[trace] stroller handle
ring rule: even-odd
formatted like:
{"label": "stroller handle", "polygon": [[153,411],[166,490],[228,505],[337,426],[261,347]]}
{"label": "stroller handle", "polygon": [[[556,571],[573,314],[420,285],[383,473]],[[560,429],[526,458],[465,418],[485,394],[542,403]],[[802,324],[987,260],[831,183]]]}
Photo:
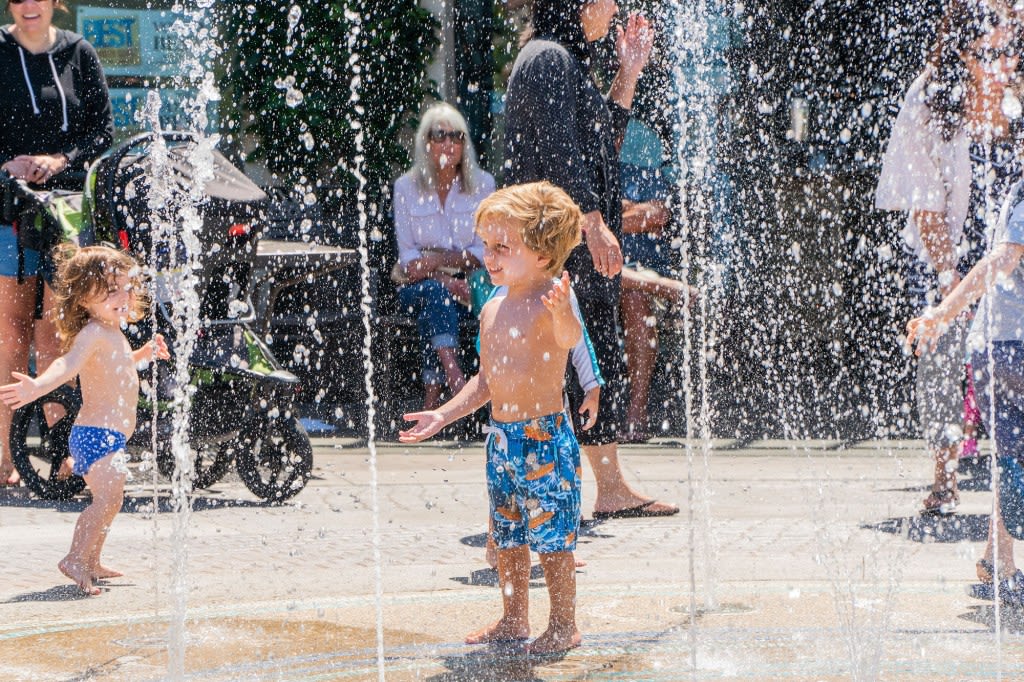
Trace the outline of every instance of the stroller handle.
{"label": "stroller handle", "polygon": [[161,137],[165,142],[176,143],[198,142],[198,135],[185,131],[166,131],[164,132],[144,132],[126,140],[113,149],[108,154],[108,158],[113,159],[116,164],[120,162],[123,158],[136,149],[149,145]]}
{"label": "stroller handle", "polygon": [[[155,142],[158,138],[162,138],[165,142],[178,143],[196,142],[198,139],[196,135],[190,132],[182,131],[168,131],[159,133],[155,132],[144,132],[126,140],[116,147],[110,150],[105,156],[106,160],[113,168],[117,168],[123,159],[135,150],[148,146]],[[105,180],[105,188],[108,196],[113,196],[114,191],[115,173],[107,173]]]}

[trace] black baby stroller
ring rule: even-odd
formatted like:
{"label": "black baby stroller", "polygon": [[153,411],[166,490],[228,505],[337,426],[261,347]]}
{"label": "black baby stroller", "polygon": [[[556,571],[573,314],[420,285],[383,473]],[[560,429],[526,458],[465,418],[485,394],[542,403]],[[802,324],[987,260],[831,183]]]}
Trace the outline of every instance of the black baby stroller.
{"label": "black baby stroller", "polygon": [[[299,379],[281,368],[264,342],[253,332],[249,286],[268,196],[216,151],[212,152],[212,176],[207,173],[203,196],[197,203],[202,225],[196,229],[195,288],[199,303],[199,325],[189,363],[191,402],[187,440],[194,455],[193,486],[207,488],[226,474],[233,461],[244,484],[259,498],[278,502],[299,493],[307,483],[312,467],[312,447],[292,402]],[[131,252],[139,261],[148,265],[155,285],[155,331],[150,320],[132,326],[127,334],[134,347],[140,345],[156,331],[165,335],[173,353],[176,346],[175,306],[182,292],[174,290],[183,267],[181,241],[153,242],[153,216],[176,231],[183,217],[182,195],[193,191],[195,172],[189,159],[197,139],[185,133],[145,134],[127,141],[100,158],[89,171],[83,195],[80,242],[106,241]],[[67,499],[81,490],[85,482],[77,477],[62,478],[57,474],[68,453],[67,439],[81,402],[78,390],[64,387],[15,412],[11,432],[11,447],[14,463],[29,489],[47,499]],[[154,397],[148,372],[143,374],[137,428],[128,445],[132,455],[155,447],[155,465],[165,477],[174,474],[175,460],[171,447],[174,431],[170,406],[176,387],[167,366],[158,368]],[[8,182],[12,192],[23,197],[4,204],[45,231],[47,223],[67,221],[54,211],[50,196],[32,206],[32,193],[20,183]],[[66,415],[50,426],[45,416],[55,403]],[[29,435],[36,431],[40,434],[37,445]]]}

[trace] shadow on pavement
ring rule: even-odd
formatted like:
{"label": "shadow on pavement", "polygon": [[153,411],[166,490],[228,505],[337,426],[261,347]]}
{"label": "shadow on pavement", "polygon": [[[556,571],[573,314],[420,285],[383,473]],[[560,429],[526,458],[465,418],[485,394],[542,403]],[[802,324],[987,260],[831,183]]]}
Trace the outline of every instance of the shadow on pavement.
{"label": "shadow on pavement", "polygon": [[531,658],[526,653],[526,642],[512,642],[514,643],[492,644],[482,648],[475,648],[466,654],[443,657],[440,661],[449,670],[444,673],[426,678],[430,682],[505,682],[512,679],[518,682],[540,682],[544,679],[533,672],[536,666],[549,665],[554,661],[563,659],[564,655],[557,657]]}
{"label": "shadow on pavement", "polygon": [[[88,494],[67,500],[48,500],[34,497],[27,488],[23,488],[9,489],[0,494],[0,507],[12,507],[46,509],[51,509],[62,512],[81,513],[90,503],[91,499]],[[200,512],[217,509],[275,507],[281,504],[270,501],[260,500],[250,500],[197,495],[192,498],[192,511]],[[152,513],[152,504],[153,496],[149,494],[130,494],[125,497],[121,513]],[[161,513],[171,513],[175,511],[174,500],[166,493],[161,493],[157,499],[157,511]]]}
{"label": "shadow on pavement", "polygon": [[[1014,634],[1024,634],[1024,611],[1019,607],[1011,607],[1004,605],[1000,609],[1000,617],[1003,632]],[[989,603],[969,607],[970,611],[958,617],[964,620],[986,626],[989,629],[994,631],[996,621],[994,604]]]}
{"label": "shadow on pavement", "polygon": [[74,601],[88,599],[89,595],[86,594],[74,584],[66,584],[64,585],[55,586],[43,591],[31,592],[20,594],[12,597],[0,603],[9,604],[25,602],[49,602]]}
{"label": "shadow on pavement", "polygon": [[[497,569],[489,568],[472,571],[468,577],[462,576],[458,576],[450,578],[455,582],[465,585],[498,587],[499,583]],[[529,588],[542,588],[546,586],[543,570],[539,563],[531,566]]]}
{"label": "shadow on pavement", "polygon": [[879,531],[895,535],[901,535],[914,542],[928,542],[951,543],[967,541],[972,542],[981,542],[987,539],[989,516],[978,514],[958,514],[950,516],[927,515],[893,518],[874,524],[861,525],[862,529]]}
{"label": "shadow on pavement", "polygon": [[[470,576],[461,576],[453,577],[452,580],[461,584],[479,586],[498,586],[499,582],[496,570],[490,567],[470,572]],[[585,538],[611,538],[615,535],[604,533],[597,533],[596,529],[606,523],[606,521],[590,520],[583,520],[580,526],[579,537],[581,541]],[[465,536],[460,539],[461,544],[483,550],[486,546],[487,533],[479,533],[473,535]],[[530,588],[538,588],[545,586],[543,570],[539,563],[531,566],[530,581]]]}

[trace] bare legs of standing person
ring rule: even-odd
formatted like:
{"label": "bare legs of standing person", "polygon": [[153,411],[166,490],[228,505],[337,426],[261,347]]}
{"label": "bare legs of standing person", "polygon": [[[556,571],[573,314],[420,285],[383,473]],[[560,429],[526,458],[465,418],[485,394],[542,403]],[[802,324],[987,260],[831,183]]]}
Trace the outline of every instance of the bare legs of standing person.
{"label": "bare legs of standing person", "polygon": [[[502,596],[503,612],[499,620],[466,636],[465,643],[470,644],[524,640],[529,636],[529,594],[530,550],[526,545],[497,551],[499,582]],[[528,646],[530,653],[543,654],[565,651],[580,645],[581,637],[575,621],[576,586],[574,555],[571,551],[539,554],[548,589],[550,604],[548,628]]]}
{"label": "bare legs of standing person", "polygon": [[650,296],[640,291],[627,289],[624,285],[620,299],[620,311],[622,316],[625,348],[629,379],[629,400],[625,423],[619,437],[620,442],[644,442],[649,439],[648,404],[651,379],[657,352],[657,329],[653,322],[653,314]]}
{"label": "bare legs of standing person", "polygon": [[[0,276],[0,351],[0,379],[4,382],[11,381],[11,371],[26,372],[36,292],[36,277],[26,277],[24,283],[19,284],[16,277]],[[14,467],[9,444],[12,412],[5,404],[0,403],[0,486],[16,485],[20,484],[20,476]]]}

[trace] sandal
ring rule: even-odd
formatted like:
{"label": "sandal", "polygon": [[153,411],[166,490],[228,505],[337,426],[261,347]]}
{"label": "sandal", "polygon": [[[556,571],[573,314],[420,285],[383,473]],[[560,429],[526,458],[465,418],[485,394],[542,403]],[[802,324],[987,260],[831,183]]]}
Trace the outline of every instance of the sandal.
{"label": "sandal", "polygon": [[976,563],[976,574],[980,582],[987,584],[992,584],[995,575],[994,566],[991,561],[983,558]]}
{"label": "sandal", "polygon": [[930,494],[923,502],[922,514],[929,514],[945,516],[954,514],[959,503],[959,495],[957,491],[946,489],[937,491],[933,489]]}
{"label": "sandal", "polygon": [[1005,605],[1016,607],[1024,606],[1024,574],[1018,569],[1011,577],[1000,579],[998,590],[993,583],[969,585],[968,590],[968,596],[978,599],[993,601],[997,598]]}

